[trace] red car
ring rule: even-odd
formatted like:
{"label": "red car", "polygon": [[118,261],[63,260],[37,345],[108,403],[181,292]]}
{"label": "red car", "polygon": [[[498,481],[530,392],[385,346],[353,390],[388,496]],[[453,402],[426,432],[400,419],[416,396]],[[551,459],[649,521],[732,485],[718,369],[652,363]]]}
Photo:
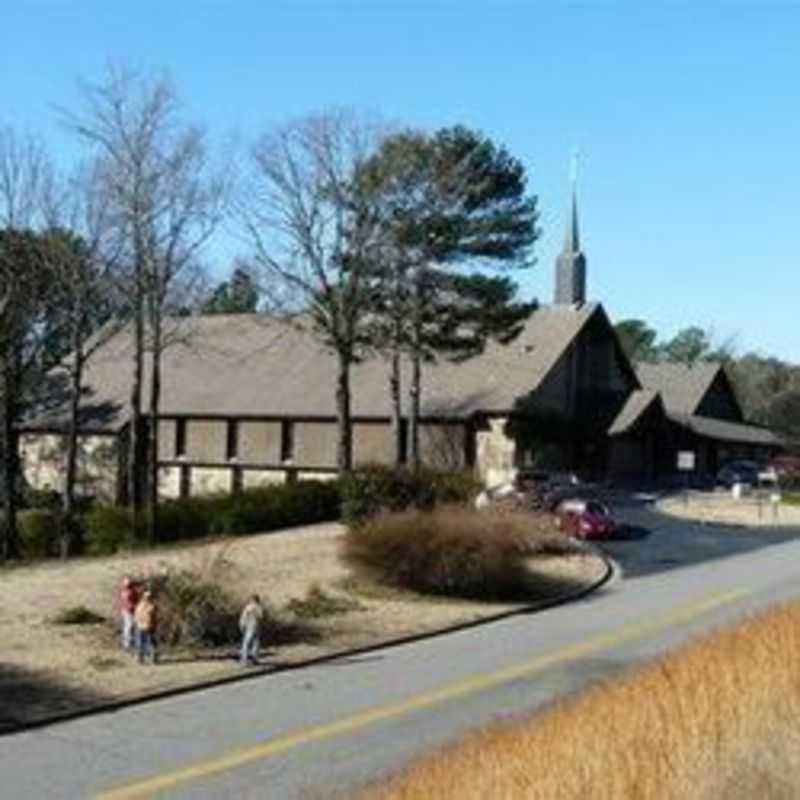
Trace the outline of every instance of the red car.
{"label": "red car", "polygon": [[617,529],[617,523],[610,509],[599,500],[569,499],[563,501],[558,507],[556,514],[556,525],[562,530],[582,539],[601,539],[613,536]]}

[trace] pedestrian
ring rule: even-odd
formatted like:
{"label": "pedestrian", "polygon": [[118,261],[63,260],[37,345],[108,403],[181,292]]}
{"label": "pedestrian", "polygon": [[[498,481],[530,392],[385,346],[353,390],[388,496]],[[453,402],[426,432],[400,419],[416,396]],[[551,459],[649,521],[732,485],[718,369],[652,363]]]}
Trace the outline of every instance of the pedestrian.
{"label": "pedestrian", "polygon": [[139,663],[144,663],[148,661],[152,664],[157,663],[158,654],[157,649],[156,627],[157,623],[157,608],[151,590],[145,590],[135,610],[135,621],[137,632],[137,652]]}
{"label": "pedestrian", "polygon": [[253,594],[242,611],[239,621],[239,626],[243,636],[241,645],[240,664],[245,667],[251,662],[257,664],[260,645],[260,627],[264,612],[259,595]]}
{"label": "pedestrian", "polygon": [[139,588],[130,576],[125,575],[119,593],[119,604],[122,624],[121,641],[124,650],[133,651],[136,644],[136,626],[134,616],[136,608],[140,598]]}

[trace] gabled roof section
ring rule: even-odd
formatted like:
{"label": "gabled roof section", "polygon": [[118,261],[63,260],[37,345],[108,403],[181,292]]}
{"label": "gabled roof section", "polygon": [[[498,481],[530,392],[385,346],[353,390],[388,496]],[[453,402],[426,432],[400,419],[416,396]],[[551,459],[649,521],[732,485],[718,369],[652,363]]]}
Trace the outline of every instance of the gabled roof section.
{"label": "gabled roof section", "polygon": [[723,369],[720,363],[712,362],[697,362],[691,366],[674,362],[661,362],[657,363],[643,363],[637,366],[637,375],[643,387],[661,393],[667,413],[671,415],[690,415],[695,413],[707,391],[711,388],[715,378]]}
{"label": "gabled roof section", "polygon": [[612,436],[625,434],[630,432],[654,404],[663,408],[659,392],[647,389],[640,389],[631,393],[608,429],[608,434]]}
{"label": "gabled roof section", "polygon": [[675,418],[676,421],[700,436],[733,443],[779,447],[783,444],[781,439],[768,429],[751,424],[746,424],[697,415],[689,415]]}
{"label": "gabled roof section", "polygon": [[[162,354],[161,414],[244,416],[335,417],[336,357],[315,339],[309,327],[259,315],[216,315],[170,320],[167,336],[172,343]],[[518,398],[534,392],[599,308],[595,303],[578,307],[546,306],[535,310],[518,336],[508,344],[490,343],[483,354],[459,363],[444,360],[423,366],[422,416],[465,418],[478,411],[505,412],[513,409]],[[125,327],[95,352],[86,363],[86,391],[82,406],[87,410],[102,409],[102,430],[117,430],[127,422],[133,358],[131,329]],[[354,417],[390,417],[387,362],[377,358],[353,366],[351,376],[352,412]],[[64,411],[58,411],[28,423],[26,429],[54,429],[66,423]],[[402,376],[403,403],[411,380],[408,369]],[[142,397],[148,397],[149,375],[145,375]]]}

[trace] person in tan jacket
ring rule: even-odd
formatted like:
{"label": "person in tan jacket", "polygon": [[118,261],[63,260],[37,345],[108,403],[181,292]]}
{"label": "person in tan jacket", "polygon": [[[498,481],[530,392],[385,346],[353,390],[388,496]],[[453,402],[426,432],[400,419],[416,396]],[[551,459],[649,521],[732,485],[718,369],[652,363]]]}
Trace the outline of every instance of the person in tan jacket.
{"label": "person in tan jacket", "polygon": [[146,590],[137,604],[134,616],[137,634],[137,651],[139,663],[144,663],[148,661],[152,664],[157,663],[157,642],[156,637],[157,609],[151,590]]}

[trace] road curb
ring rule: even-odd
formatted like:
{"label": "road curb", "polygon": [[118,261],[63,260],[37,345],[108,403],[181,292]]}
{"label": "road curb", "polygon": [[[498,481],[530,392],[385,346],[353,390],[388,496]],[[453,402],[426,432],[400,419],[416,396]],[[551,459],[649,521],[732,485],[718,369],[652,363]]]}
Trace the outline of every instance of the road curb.
{"label": "road curb", "polygon": [[349,648],[301,660],[288,664],[248,668],[244,671],[202,681],[188,685],[145,692],[85,707],[54,714],[28,722],[23,722],[12,720],[0,722],[0,738],[6,736],[50,726],[86,717],[111,713],[134,706],[253,679],[305,668],[373,652],[379,650],[406,645],[432,638],[473,628],[515,616],[534,613],[578,601],[594,593],[608,583],[616,573],[615,563],[599,547],[581,541],[582,548],[599,558],[605,566],[604,574],[593,583],[575,592],[562,595],[532,604],[518,606],[503,612],[434,630],[384,640],[359,647]]}

